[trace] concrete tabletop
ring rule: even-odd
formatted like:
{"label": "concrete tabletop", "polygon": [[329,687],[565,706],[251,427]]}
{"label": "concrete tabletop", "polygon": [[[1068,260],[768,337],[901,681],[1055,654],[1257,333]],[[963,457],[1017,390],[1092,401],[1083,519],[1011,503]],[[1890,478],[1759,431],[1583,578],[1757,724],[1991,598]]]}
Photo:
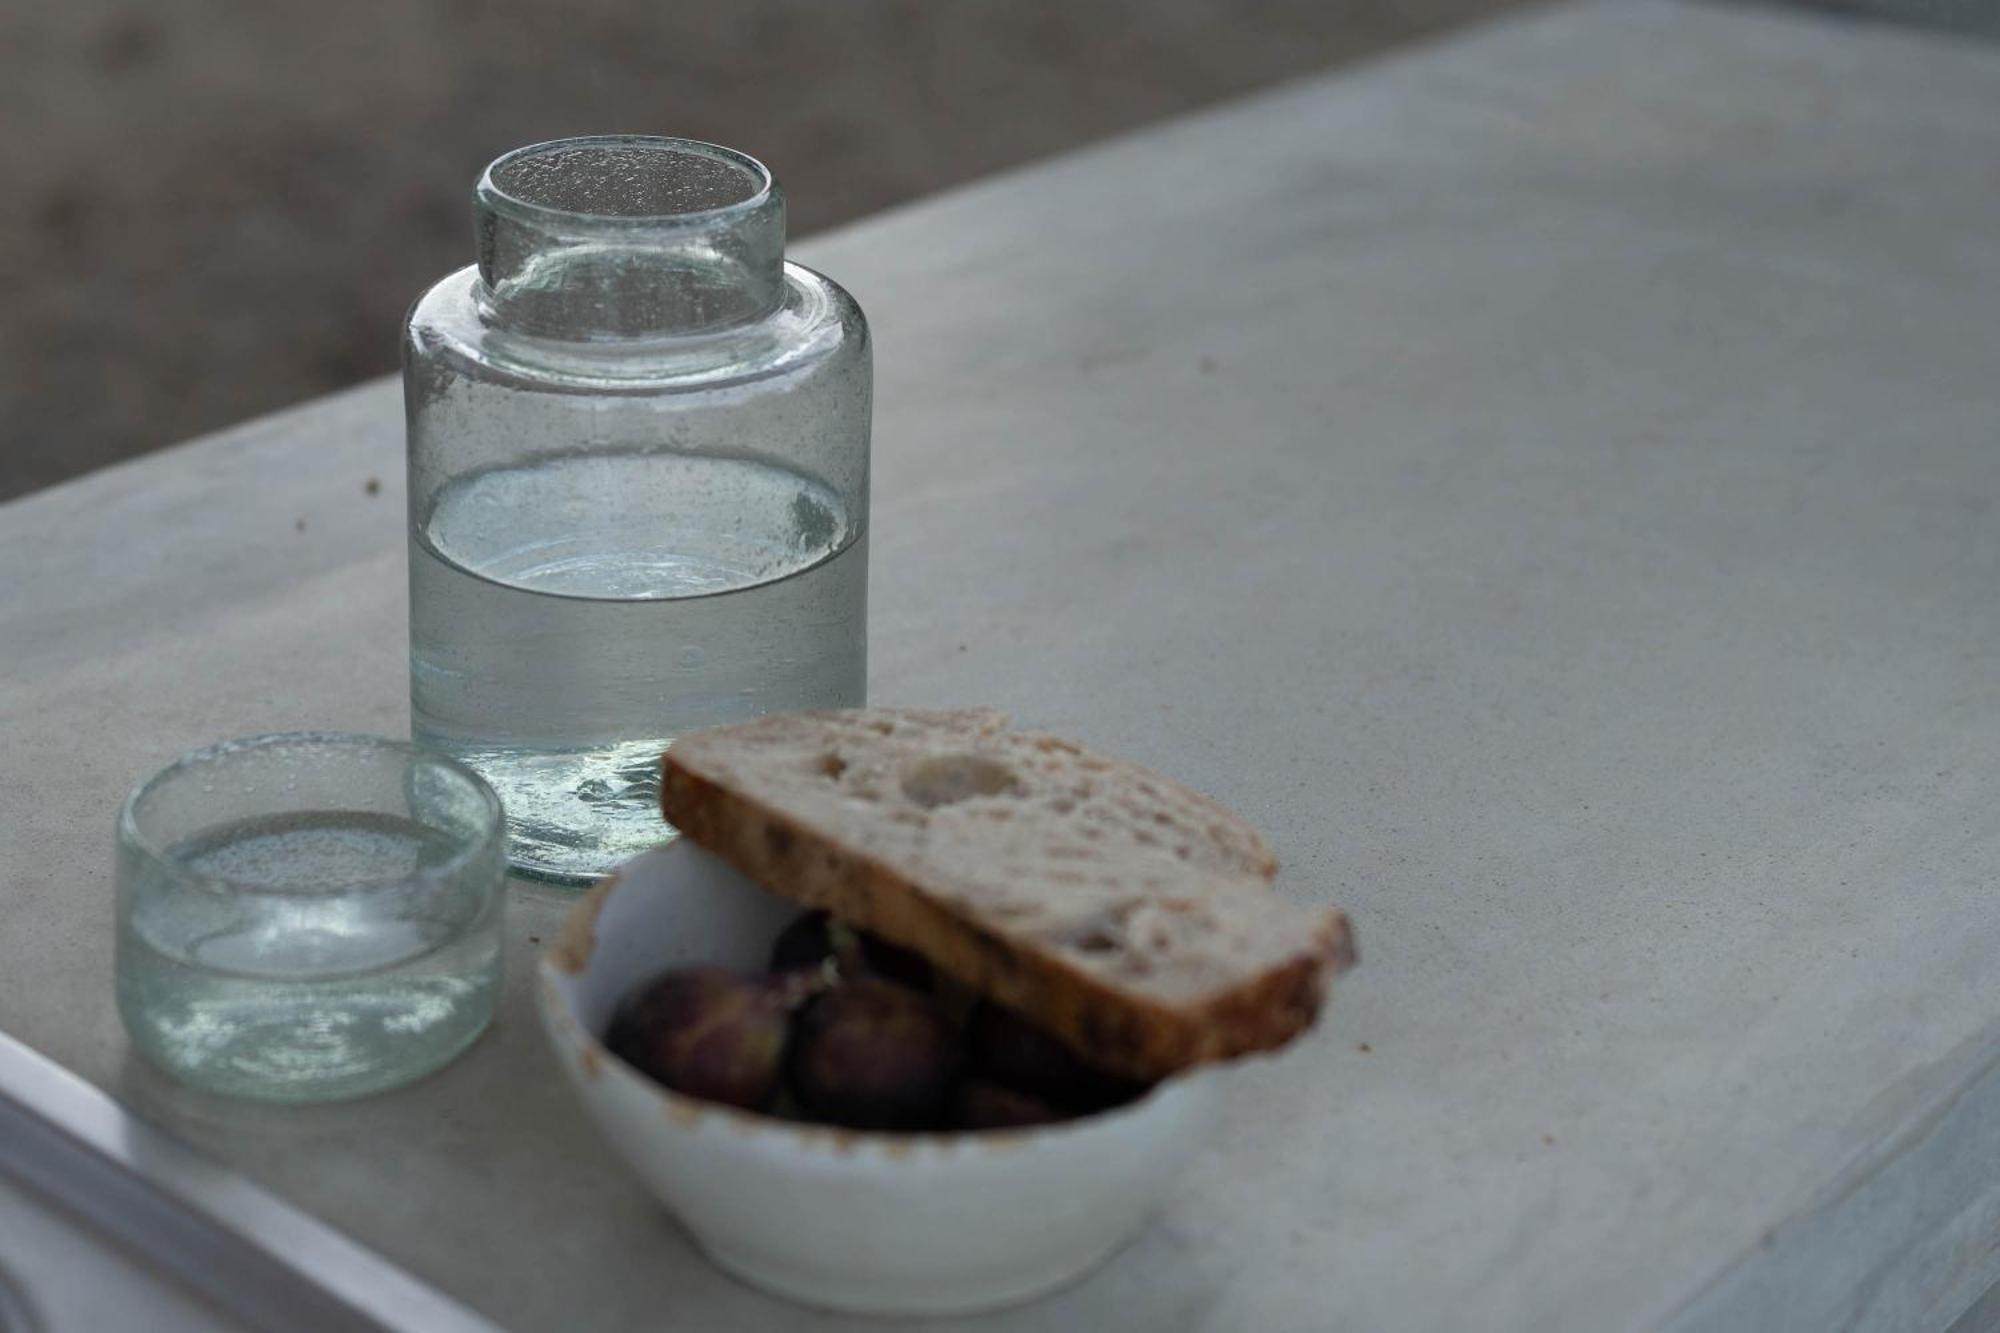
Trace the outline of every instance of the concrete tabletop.
{"label": "concrete tabletop", "polygon": [[[871,695],[884,704],[980,703],[1155,763],[1248,813],[1286,861],[1281,891],[1351,910],[1364,954],[1316,1039],[1240,1072],[1231,1122],[1154,1227],[1082,1285],[974,1326],[993,1329],[1942,1328],[2000,1275],[2000,389],[2000,52],[1753,11],[1656,3],[1555,8],[1357,72],[1297,86],[897,211],[797,249],[860,296],[879,339]],[[407,1091],[341,1107],[258,1111],[179,1092],[131,1059],[111,1006],[111,816],[124,791],[177,752],[220,737],[312,725],[402,732],[407,725],[399,392],[383,382],[0,506],[0,1026],[486,1313],[517,1329],[851,1327],[748,1291],[704,1264],[591,1133],[542,1044],[523,979],[569,895],[517,886],[506,1001],[496,1029],[459,1065]]]}

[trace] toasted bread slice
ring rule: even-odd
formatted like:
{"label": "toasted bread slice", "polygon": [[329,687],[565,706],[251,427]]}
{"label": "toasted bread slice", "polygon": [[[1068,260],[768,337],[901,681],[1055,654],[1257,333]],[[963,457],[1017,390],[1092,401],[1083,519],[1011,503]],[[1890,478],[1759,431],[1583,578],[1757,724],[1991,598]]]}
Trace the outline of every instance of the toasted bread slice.
{"label": "toasted bread slice", "polygon": [[1097,1066],[1128,1077],[1154,1080],[1198,1064],[1280,1046],[1314,1022],[1329,974],[1354,959],[1349,928],[1340,911],[1302,907],[1271,891],[1277,861],[1261,836],[1226,808],[1139,765],[1099,755],[1052,736],[1009,731],[1002,714],[976,711],[861,710],[776,716],[681,737],[664,758],[663,813],[682,832],[770,890],[831,913],[922,954],[946,974],[1029,1017]]}

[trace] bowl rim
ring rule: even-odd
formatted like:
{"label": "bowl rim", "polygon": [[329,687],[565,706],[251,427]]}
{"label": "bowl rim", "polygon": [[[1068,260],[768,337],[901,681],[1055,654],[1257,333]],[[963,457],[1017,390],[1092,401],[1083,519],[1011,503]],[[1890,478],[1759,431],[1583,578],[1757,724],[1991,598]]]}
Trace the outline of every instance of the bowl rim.
{"label": "bowl rim", "polygon": [[918,1150],[953,1152],[962,1147],[1002,1150],[1117,1130],[1120,1123],[1159,1111],[1161,1104],[1177,1101],[1194,1085],[1213,1075],[1219,1066],[1200,1065],[1159,1080],[1143,1094],[1118,1106],[1042,1125],[1011,1129],[887,1131],[791,1120],[686,1095],[658,1083],[612,1051],[577,1015],[573,993],[594,958],[595,922],[613,896],[627,881],[629,868],[637,861],[679,848],[684,840],[640,854],[586,892],[566,913],[554,939],[537,957],[537,1002],[552,1040],[574,1046],[576,1062],[587,1077],[607,1071],[650,1096],[661,1107],[663,1123],[691,1130],[710,1118],[740,1134],[809,1149],[829,1149],[844,1155],[866,1150],[888,1157],[905,1157]]}

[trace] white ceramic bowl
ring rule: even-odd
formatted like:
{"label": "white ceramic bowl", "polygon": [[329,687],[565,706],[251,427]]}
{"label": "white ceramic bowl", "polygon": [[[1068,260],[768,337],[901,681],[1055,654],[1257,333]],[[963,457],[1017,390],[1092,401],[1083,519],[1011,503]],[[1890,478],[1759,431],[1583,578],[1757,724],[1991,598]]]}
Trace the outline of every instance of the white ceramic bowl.
{"label": "white ceramic bowl", "polygon": [[617,1005],[639,985],[670,967],[702,963],[759,971],[775,934],[799,911],[685,840],[638,858],[579,902],[541,964],[538,992],[543,1019],[564,1067],[593,1119],[648,1188],[668,1206],[714,1263],[758,1286],[803,1303],[849,1311],[904,1314],[966,1313],[1017,1303],[1069,1282],[1103,1261],[1138,1230],[1220,1115],[1221,1074],[1211,1071],[1168,1081],[1129,1106],[1056,1126],[974,1134],[865,1133],[779,1121],[675,1094],[626,1066],[600,1042]]}

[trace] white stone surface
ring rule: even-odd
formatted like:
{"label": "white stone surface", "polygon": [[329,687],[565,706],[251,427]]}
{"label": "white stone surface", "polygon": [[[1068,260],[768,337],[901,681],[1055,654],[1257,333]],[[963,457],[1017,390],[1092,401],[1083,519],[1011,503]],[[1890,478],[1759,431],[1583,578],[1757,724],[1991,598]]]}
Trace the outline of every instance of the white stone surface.
{"label": "white stone surface", "polygon": [[[982,703],[1162,765],[1264,825],[1287,863],[1282,890],[1350,908],[1364,952],[1320,1038],[1247,1074],[1229,1126],[1157,1227],[1081,1286],[978,1326],[1012,1330],[1943,1326],[2000,1274],[2000,972],[2000,373],[2000,51],[1754,12],[1660,3],[1559,8],[1354,73],[1306,84],[923,203],[798,248],[853,289],[875,319],[879,372],[872,693],[882,703]],[[337,1109],[252,1111],[178,1093],[130,1062],[110,1004],[110,823],[122,792],[177,751],[221,736],[300,726],[405,727],[400,410],[384,383],[0,506],[0,1024],[499,1320],[520,1328],[846,1328],[766,1300],[708,1268],[593,1138],[536,1032],[523,979],[565,896],[518,888],[508,997],[499,1028],[459,1065],[409,1091]]]}

